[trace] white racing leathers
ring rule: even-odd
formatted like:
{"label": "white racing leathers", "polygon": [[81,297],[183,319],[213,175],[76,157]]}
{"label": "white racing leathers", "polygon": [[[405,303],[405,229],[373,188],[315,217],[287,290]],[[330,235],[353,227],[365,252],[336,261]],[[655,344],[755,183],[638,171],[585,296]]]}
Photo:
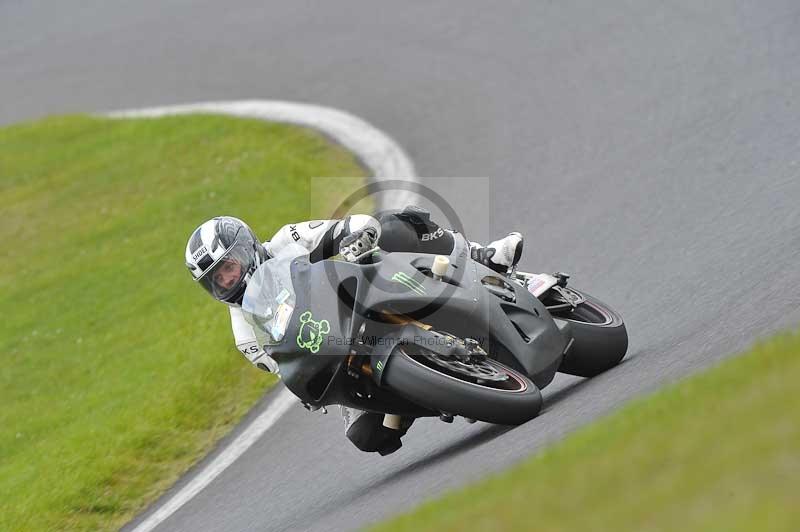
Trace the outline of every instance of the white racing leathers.
{"label": "white racing leathers", "polygon": [[[353,215],[341,220],[316,220],[285,225],[277,231],[271,240],[263,244],[270,257],[289,244],[297,244],[308,250],[312,263],[338,254],[340,240],[352,232],[369,227],[375,228],[379,237],[381,230],[379,222],[370,215]],[[252,363],[263,370],[279,374],[278,364],[261,349],[252,326],[246,321],[240,307],[230,306],[231,323],[237,349]]]}

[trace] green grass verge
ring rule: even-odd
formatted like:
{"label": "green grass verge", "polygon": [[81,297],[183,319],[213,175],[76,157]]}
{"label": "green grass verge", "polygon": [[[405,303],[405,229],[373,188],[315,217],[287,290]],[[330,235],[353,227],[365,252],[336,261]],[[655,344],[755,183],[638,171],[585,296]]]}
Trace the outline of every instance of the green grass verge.
{"label": "green grass verge", "polygon": [[[112,529],[121,525],[151,501],[208,450],[254,403],[274,379],[252,367],[233,347],[227,308],[213,301],[192,282],[182,260],[187,237],[200,222],[219,213],[245,218],[261,238],[268,239],[281,224],[328,215],[348,188],[362,183],[363,170],[351,155],[310,130],[258,121],[206,116],[114,120],[71,115],[0,129],[0,191],[3,205],[0,235],[4,251],[0,267],[0,357],[0,530]],[[357,176],[353,179],[320,181],[310,190],[312,176]]]}
{"label": "green grass verge", "polygon": [[583,429],[509,471],[426,504],[410,514],[376,527],[376,531],[434,530],[649,531],[674,530],[735,531],[799,530],[800,514],[800,334],[779,336],[720,366],[634,403],[609,417]]}

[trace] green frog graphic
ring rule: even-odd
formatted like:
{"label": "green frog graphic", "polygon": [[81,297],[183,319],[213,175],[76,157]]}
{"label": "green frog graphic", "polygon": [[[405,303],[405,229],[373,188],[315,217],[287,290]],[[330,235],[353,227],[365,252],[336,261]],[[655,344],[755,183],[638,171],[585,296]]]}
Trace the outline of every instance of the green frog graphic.
{"label": "green frog graphic", "polygon": [[300,325],[297,338],[297,344],[299,348],[309,349],[311,353],[316,354],[319,350],[324,336],[330,332],[330,323],[325,319],[317,321],[313,320],[311,311],[307,311],[300,315]]}

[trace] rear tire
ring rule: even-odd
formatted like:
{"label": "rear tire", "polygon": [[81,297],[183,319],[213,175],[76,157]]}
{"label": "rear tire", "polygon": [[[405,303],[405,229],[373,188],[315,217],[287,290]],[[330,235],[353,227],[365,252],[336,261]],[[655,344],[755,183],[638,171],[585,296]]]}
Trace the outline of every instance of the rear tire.
{"label": "rear tire", "polygon": [[582,377],[593,377],[619,364],[626,354],[628,343],[628,337],[625,325],[620,315],[606,304],[587,294],[579,292],[587,300],[569,313],[558,314],[553,317],[570,322],[574,340],[558,371]]}
{"label": "rear tire", "polygon": [[524,375],[491,359],[486,360],[496,371],[507,374],[506,386],[510,389],[502,389],[449,374],[429,363],[422,357],[408,355],[414,349],[425,349],[418,346],[399,346],[388,359],[383,375],[383,381],[388,388],[408,399],[431,410],[497,424],[516,425],[524,423],[537,416],[542,406],[542,396],[537,386]]}

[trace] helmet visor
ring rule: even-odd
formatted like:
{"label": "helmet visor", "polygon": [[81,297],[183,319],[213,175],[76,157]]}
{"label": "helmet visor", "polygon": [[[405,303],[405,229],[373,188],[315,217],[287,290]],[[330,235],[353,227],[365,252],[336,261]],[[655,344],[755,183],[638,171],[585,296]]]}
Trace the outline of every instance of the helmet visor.
{"label": "helmet visor", "polygon": [[252,249],[245,245],[238,238],[233,246],[208,269],[197,281],[216,299],[222,301],[229,301],[231,297],[240,292],[246,282],[246,278],[251,271],[254,264],[254,259]]}

